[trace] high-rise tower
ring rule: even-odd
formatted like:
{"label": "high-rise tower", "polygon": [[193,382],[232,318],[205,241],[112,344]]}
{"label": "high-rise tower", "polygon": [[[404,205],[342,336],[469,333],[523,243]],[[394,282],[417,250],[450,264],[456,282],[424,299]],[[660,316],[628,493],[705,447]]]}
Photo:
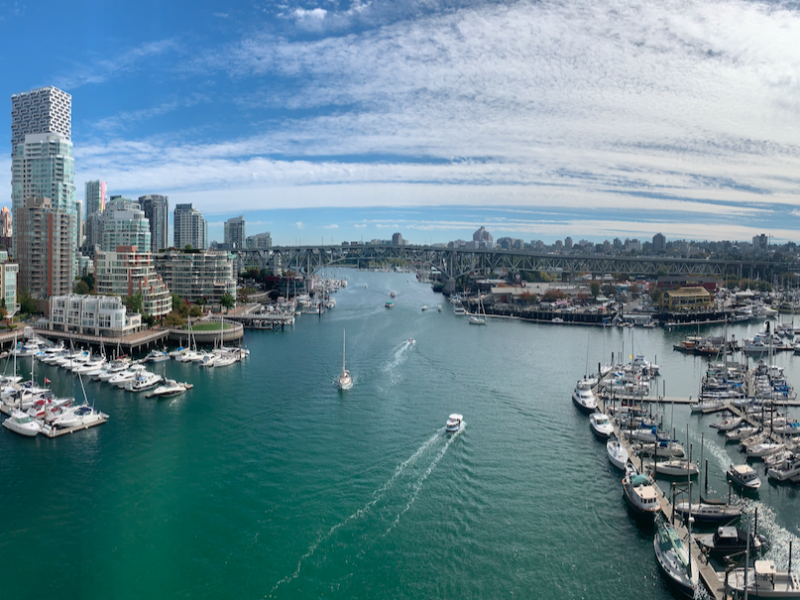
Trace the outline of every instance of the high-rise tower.
{"label": "high-rise tower", "polygon": [[186,204],[176,204],[173,216],[174,238],[174,244],[176,248],[183,249],[186,245],[190,245],[195,249],[204,249],[208,247],[207,238],[207,222],[202,216],[201,212],[193,208],[192,203]]}
{"label": "high-rise tower", "polygon": [[142,196],[138,199],[145,216],[149,220],[151,235],[151,251],[156,252],[161,249],[165,249],[169,247],[168,235],[169,223],[169,206],[168,197],[154,194]]}
{"label": "high-rise tower", "polygon": [[245,226],[246,224],[243,216],[240,216],[229,219],[224,223],[224,242],[228,247],[229,249],[240,248],[244,248],[246,239]]}
{"label": "high-rise tower", "polygon": [[[15,227],[13,233],[14,254],[20,265],[20,287],[28,288],[40,298],[59,286],[33,284],[44,279],[51,281],[71,281],[74,270],[74,250],[77,244],[77,205],[75,195],[73,150],[71,140],[71,96],[53,86],[12,95],[12,210]],[[48,199],[46,211],[58,220],[59,226],[52,230],[54,248],[59,248],[59,260],[54,262],[49,273],[40,272],[43,267],[31,244],[19,244],[19,231],[30,232],[34,229],[24,227],[23,220],[27,206],[34,210],[45,210],[44,204],[28,204],[31,199]],[[62,212],[66,219],[59,219]],[[68,236],[63,241],[59,236]],[[61,269],[69,270],[61,274]]]}
{"label": "high-rise tower", "polygon": [[94,181],[89,181],[85,183],[85,191],[86,213],[87,217],[96,212],[101,212],[105,209],[107,192],[106,182],[98,180]]}

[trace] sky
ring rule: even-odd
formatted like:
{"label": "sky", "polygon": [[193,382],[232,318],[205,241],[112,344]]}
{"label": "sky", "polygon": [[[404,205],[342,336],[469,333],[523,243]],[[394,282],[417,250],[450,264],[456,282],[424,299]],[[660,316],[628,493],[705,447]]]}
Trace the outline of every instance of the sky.
{"label": "sky", "polygon": [[191,201],[209,221],[209,238],[222,241],[224,220],[244,214],[249,235],[271,230],[274,244],[309,244],[390,238],[396,230],[414,244],[468,238],[482,224],[495,236],[529,240],[638,238],[644,240],[661,231],[669,238],[745,240],[764,232],[777,241],[800,239],[800,2],[548,0],[354,0],[288,1],[143,0],[133,3],[0,0],[0,95],[8,99],[0,118],[9,151],[0,155],[0,197],[10,205],[10,95],[52,84],[72,94],[77,199],[82,199],[85,180],[105,179],[112,195],[167,194],[171,205]]}

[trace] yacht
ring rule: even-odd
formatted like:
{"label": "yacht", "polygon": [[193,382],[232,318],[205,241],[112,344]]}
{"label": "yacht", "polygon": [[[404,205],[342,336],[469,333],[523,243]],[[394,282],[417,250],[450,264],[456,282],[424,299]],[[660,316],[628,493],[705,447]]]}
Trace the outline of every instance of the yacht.
{"label": "yacht", "polygon": [[219,357],[218,355],[213,353],[209,353],[204,355],[201,361],[199,361],[199,367],[205,367],[209,368],[214,367]]}
{"label": "yacht", "polygon": [[734,554],[743,554],[747,551],[748,543],[751,551],[757,553],[765,549],[768,544],[767,539],[761,535],[753,535],[741,529],[731,526],[721,526],[712,534],[702,535],[695,538],[700,548],[712,556],[717,557],[722,557]]}
{"label": "yacht", "polygon": [[466,311],[464,307],[460,303],[455,305],[454,306],[453,311],[456,316],[462,316],[466,315]]}
{"label": "yacht", "polygon": [[699,581],[699,573],[696,562],[691,559],[690,550],[681,538],[675,528],[665,519],[659,519],[654,540],[654,548],[657,560],[663,572],[670,582],[676,586],[684,593],[693,597]]}
{"label": "yacht", "polygon": [[738,568],[730,572],[727,581],[726,594],[741,598],[745,596],[745,587],[750,598],[773,598],[800,599],[800,579],[793,573],[786,571],[778,571],[774,562],[770,560],[756,560],[753,568]]}
{"label": "yacht", "polygon": [[157,387],[146,395],[147,398],[155,397],[157,398],[177,396],[183,393],[191,387],[186,384],[179,383],[174,380],[166,380],[162,385]]}
{"label": "yacht", "polygon": [[572,395],[572,399],[578,408],[587,412],[594,412],[597,408],[597,402],[592,390],[592,386],[583,380],[579,380]]}
{"label": "yacht", "polygon": [[667,477],[679,477],[683,478],[690,477],[696,477],[699,473],[699,468],[698,463],[678,460],[656,461],[645,462],[645,466],[654,471],[657,475],[661,475]]}
{"label": "yacht", "polygon": [[182,362],[186,363],[191,362],[198,362],[202,360],[204,355],[196,351],[188,349],[175,358],[178,362]]}
{"label": "yacht", "polygon": [[149,354],[145,357],[144,362],[161,362],[166,361],[170,359],[170,355],[166,351],[154,349],[149,352]]}
{"label": "yacht", "polygon": [[68,428],[92,424],[102,420],[105,416],[93,407],[87,404],[83,404],[67,411],[52,422],[52,427]]}
{"label": "yacht", "polygon": [[727,477],[736,485],[743,489],[750,490],[758,490],[761,485],[761,481],[753,468],[747,464],[735,465],[731,464],[726,473]]}
{"label": "yacht", "polygon": [[638,474],[633,464],[629,461],[626,467],[626,474],[622,481],[624,495],[629,505],[635,512],[639,516],[651,519],[661,510],[661,504],[654,486],[651,481],[646,475]]}
{"label": "yacht", "polygon": [[217,358],[214,364],[214,368],[219,368],[231,365],[240,360],[238,353],[234,351],[223,355],[217,355]]}
{"label": "yacht", "polygon": [[163,377],[154,373],[148,371],[147,370],[133,380],[127,382],[124,387],[125,391],[138,392],[145,391],[155,387],[163,380]]}
{"label": "yacht", "polygon": [[342,361],[341,372],[337,380],[337,385],[340,390],[347,390],[353,387],[353,382],[349,371],[345,367],[345,334],[343,330],[343,338]]}
{"label": "yacht", "polygon": [[590,426],[594,434],[601,439],[608,439],[614,432],[614,427],[609,418],[606,414],[598,412],[590,414]]}
{"label": "yacht", "polygon": [[117,374],[127,370],[130,366],[129,360],[123,360],[117,359],[108,365],[104,371],[92,377],[96,380],[103,381],[108,381],[113,378]]}
{"label": "yacht", "polygon": [[9,417],[3,422],[3,426],[14,432],[27,437],[35,437],[41,430],[41,425],[29,415],[19,410],[14,409]]}
{"label": "yacht", "polygon": [[87,375],[91,372],[97,371],[98,369],[102,369],[107,363],[106,359],[103,357],[96,358],[98,359],[88,361],[76,368],[73,368],[73,372],[80,375]]}
{"label": "yacht", "polygon": [[767,472],[768,478],[777,481],[786,481],[800,475],[800,457],[792,453],[791,456],[787,457],[779,465],[769,468]]}
{"label": "yacht", "polygon": [[119,371],[107,380],[111,385],[115,385],[122,388],[130,381],[134,380],[141,372],[146,370],[145,366],[138,364],[136,364],[125,370]]}
{"label": "yacht", "polygon": [[463,415],[454,413],[450,415],[446,423],[445,429],[446,433],[456,433],[462,428],[463,424]]}
{"label": "yacht", "polygon": [[610,462],[617,468],[624,471],[626,469],[626,465],[628,461],[628,453],[624,445],[623,446],[617,438],[610,438],[607,443],[607,451]]}

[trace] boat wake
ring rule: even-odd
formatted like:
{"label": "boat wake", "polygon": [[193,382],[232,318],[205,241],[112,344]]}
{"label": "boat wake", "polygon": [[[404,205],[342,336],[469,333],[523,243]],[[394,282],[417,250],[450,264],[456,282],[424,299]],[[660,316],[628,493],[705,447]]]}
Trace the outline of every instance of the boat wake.
{"label": "boat wake", "polygon": [[[357,510],[322,534],[311,544],[306,552],[299,558],[295,572],[277,582],[269,592],[270,598],[281,586],[298,578],[305,562],[327,541],[334,536],[336,532],[351,522],[366,517],[371,511],[386,495],[409,468],[428,452],[430,448],[443,438],[444,430],[443,428],[424,441],[420,447],[408,458],[399,464],[390,478],[371,494],[371,500]],[[455,437],[463,431],[463,427],[458,433],[450,437],[431,463],[419,478],[412,485],[412,496],[403,510],[397,516],[387,532],[397,524],[401,515],[409,509],[416,499],[424,481],[430,474],[441,459]]]}
{"label": "boat wake", "polygon": [[402,342],[394,347],[392,354],[382,367],[382,371],[388,374],[392,385],[397,384],[401,377],[397,370],[407,359],[409,349],[413,347],[415,342],[410,339]]}

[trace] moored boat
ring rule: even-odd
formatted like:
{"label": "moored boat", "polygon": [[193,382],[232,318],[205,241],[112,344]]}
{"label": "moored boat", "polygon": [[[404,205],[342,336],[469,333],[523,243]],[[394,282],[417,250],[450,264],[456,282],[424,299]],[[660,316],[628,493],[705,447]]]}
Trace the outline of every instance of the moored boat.
{"label": "moored boat", "polygon": [[9,417],[3,421],[3,426],[12,431],[20,435],[27,437],[35,437],[41,430],[41,425],[29,415],[19,410],[14,409]]}
{"label": "moored boat", "polygon": [[650,519],[654,518],[661,508],[661,504],[653,484],[647,476],[638,473],[632,463],[628,462],[626,469],[626,474],[622,481],[623,493],[629,505],[638,516]]}
{"label": "moored boat", "polygon": [[761,481],[753,468],[747,464],[735,465],[731,464],[726,473],[727,477],[735,484],[741,488],[746,490],[750,490],[754,491],[759,489],[761,485]]}
{"label": "moored boat", "polygon": [[731,526],[721,526],[712,534],[702,535],[695,538],[699,546],[705,551],[712,556],[719,557],[733,554],[746,552],[749,538],[749,546],[751,551],[757,553],[765,549],[767,545],[767,541],[765,537],[761,535],[753,535],[741,529]]}
{"label": "moored boat", "polygon": [[614,432],[614,427],[609,418],[606,414],[598,412],[590,414],[590,426],[594,434],[601,439],[608,439]]}
{"label": "moored boat", "polygon": [[696,562],[692,560],[689,549],[674,527],[665,519],[659,519],[654,538],[654,546],[655,554],[662,571],[670,583],[674,585],[685,594],[693,597],[699,581],[699,573]]}
{"label": "moored boat", "polygon": [[740,568],[732,570],[728,576],[726,592],[737,598],[743,598],[746,590],[749,598],[771,598],[800,599],[800,579],[793,573],[786,571],[778,571],[774,562],[770,560],[756,560],[753,568]]}
{"label": "moored boat", "polygon": [[578,408],[585,412],[594,412],[597,408],[597,402],[591,387],[588,383],[579,379],[572,395],[572,399]]}
{"label": "moored boat", "polygon": [[628,461],[628,453],[624,445],[616,438],[610,438],[607,443],[607,452],[609,460],[615,467],[623,471],[626,469],[626,465]]}

